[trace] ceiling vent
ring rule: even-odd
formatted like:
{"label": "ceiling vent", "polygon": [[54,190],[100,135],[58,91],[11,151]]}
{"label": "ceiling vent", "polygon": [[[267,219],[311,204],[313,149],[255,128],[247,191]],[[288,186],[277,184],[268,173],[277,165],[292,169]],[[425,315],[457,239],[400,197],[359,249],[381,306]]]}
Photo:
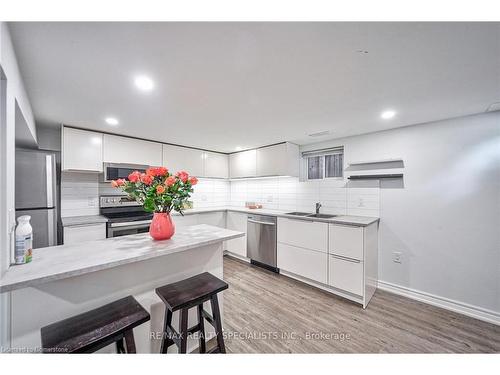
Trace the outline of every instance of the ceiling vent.
{"label": "ceiling vent", "polygon": [[499,102],[491,104],[487,109],[486,112],[489,112],[500,111],[500,102]]}
{"label": "ceiling vent", "polygon": [[323,131],[315,133],[308,134],[308,136],[313,137],[318,137],[322,136],[327,135],[331,132],[327,130],[325,131]]}

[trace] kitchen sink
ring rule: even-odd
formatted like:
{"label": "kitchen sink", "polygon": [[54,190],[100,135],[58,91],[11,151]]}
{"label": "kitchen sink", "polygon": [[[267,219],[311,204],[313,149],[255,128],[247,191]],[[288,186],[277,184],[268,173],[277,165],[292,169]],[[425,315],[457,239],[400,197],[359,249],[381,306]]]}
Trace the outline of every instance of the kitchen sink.
{"label": "kitchen sink", "polygon": [[320,213],[316,214],[301,212],[289,212],[291,213],[286,213],[286,215],[290,215],[307,217],[312,218],[321,218],[326,219],[334,217],[338,215],[322,214]]}
{"label": "kitchen sink", "polygon": [[290,213],[286,213],[286,215],[303,216],[308,216],[312,214],[305,212],[288,212]]}
{"label": "kitchen sink", "polygon": [[320,213],[316,214],[310,214],[305,217],[323,218],[326,219],[334,217],[338,215],[325,214],[321,214]]}

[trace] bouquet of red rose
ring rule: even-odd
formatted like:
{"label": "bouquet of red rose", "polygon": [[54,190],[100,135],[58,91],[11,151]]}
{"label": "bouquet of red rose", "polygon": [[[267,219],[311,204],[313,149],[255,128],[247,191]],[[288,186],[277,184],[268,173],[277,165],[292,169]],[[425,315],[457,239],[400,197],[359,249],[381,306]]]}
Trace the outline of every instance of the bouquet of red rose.
{"label": "bouquet of red rose", "polygon": [[169,213],[174,210],[182,214],[184,204],[189,198],[193,191],[193,187],[198,181],[196,177],[190,177],[186,171],[180,171],[171,175],[166,167],[156,167],[154,168],[148,168],[144,174],[136,170],[128,176],[128,179],[118,179],[111,182],[112,186],[120,188],[143,206],[145,211],[159,213]]}

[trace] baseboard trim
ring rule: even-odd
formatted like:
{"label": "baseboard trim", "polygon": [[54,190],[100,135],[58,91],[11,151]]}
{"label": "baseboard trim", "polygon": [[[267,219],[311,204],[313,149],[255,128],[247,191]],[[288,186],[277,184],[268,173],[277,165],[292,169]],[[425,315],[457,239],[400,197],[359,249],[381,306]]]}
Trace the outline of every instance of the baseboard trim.
{"label": "baseboard trim", "polygon": [[385,291],[402,296],[438,307],[455,312],[480,320],[491,323],[496,325],[500,325],[500,313],[468,304],[420,291],[379,280],[378,283],[378,288]]}

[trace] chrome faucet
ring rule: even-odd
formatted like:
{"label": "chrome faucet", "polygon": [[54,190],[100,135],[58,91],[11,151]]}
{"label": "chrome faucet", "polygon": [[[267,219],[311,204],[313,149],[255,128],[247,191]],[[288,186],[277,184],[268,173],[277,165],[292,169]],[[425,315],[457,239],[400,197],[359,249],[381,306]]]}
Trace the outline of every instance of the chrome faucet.
{"label": "chrome faucet", "polygon": [[320,204],[322,203],[318,202],[316,204],[316,214],[319,214],[320,209],[322,205]]}

